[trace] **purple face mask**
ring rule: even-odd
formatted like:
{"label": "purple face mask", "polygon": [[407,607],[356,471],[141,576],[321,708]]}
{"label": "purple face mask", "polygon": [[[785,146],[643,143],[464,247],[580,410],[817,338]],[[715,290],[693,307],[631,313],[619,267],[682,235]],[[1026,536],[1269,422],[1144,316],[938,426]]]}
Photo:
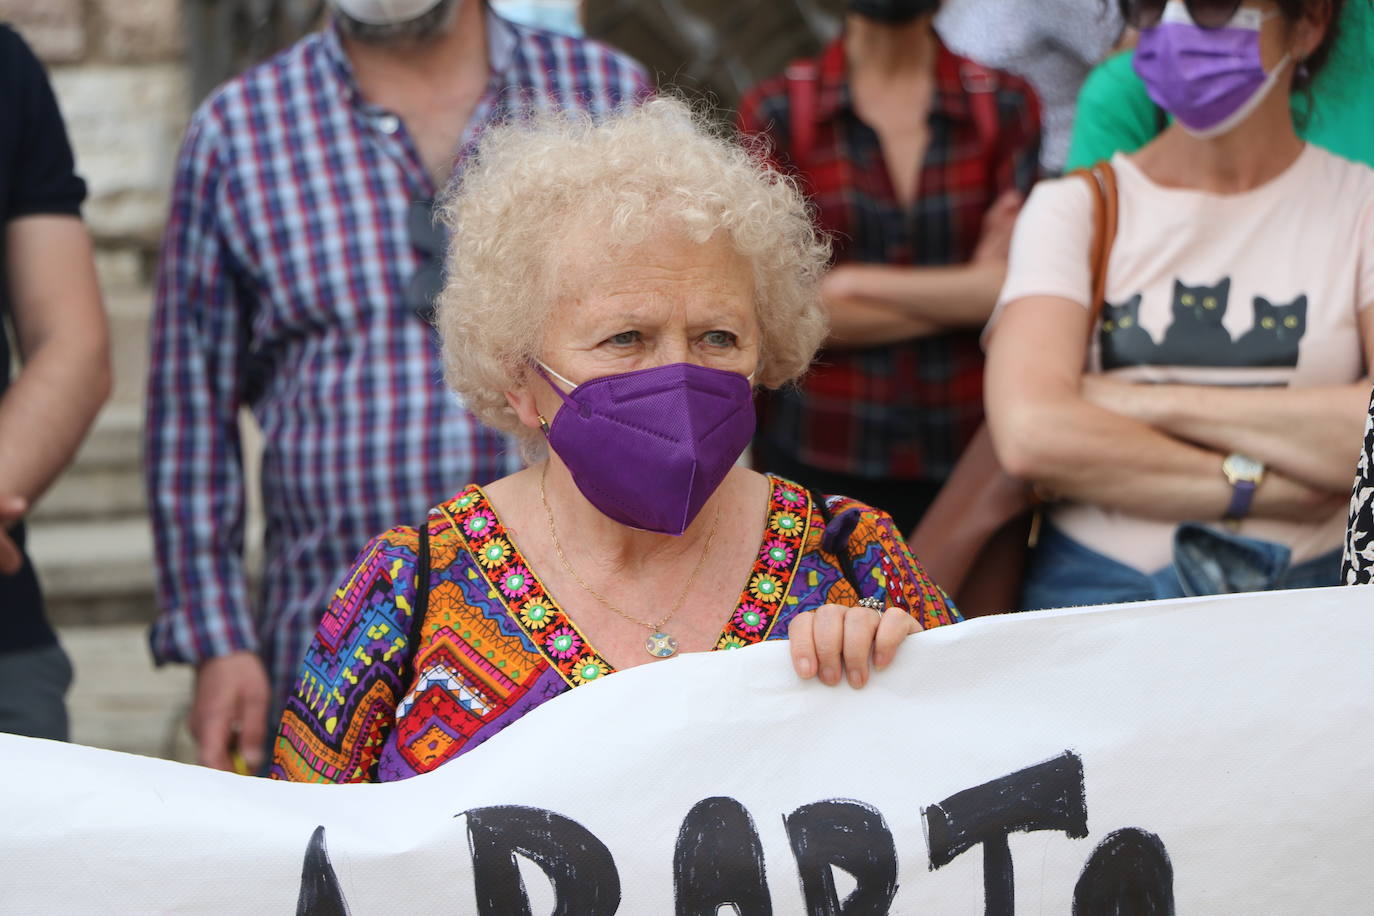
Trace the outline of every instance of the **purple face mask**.
{"label": "purple face mask", "polygon": [[1161,23],[1141,33],[1133,63],[1152,100],[1175,118],[1189,133],[1204,139],[1224,134],[1247,118],[1275,85],[1288,60],[1287,56],[1269,73],[1264,70],[1260,56],[1259,33],[1267,14],[1252,8],[1240,8],[1225,27],[1207,30],[1194,24],[1183,3],[1172,0],[1166,5]]}
{"label": "purple face mask", "polygon": [[[564,401],[545,433],[551,448],[566,465],[583,496],[609,518],[633,528],[679,536],[687,529],[747,446],[756,428],[750,379],[736,373],[681,363],[596,378],[576,386],[540,362],[540,372]],[[555,377],[574,390],[566,394],[554,382]]]}

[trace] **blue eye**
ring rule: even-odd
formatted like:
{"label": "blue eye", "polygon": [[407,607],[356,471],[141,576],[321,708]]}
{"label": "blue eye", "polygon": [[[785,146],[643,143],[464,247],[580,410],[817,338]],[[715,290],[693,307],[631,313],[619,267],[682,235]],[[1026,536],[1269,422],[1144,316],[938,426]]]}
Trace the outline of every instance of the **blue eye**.
{"label": "blue eye", "polygon": [[715,330],[706,333],[702,339],[709,346],[722,348],[734,346],[738,339],[736,335],[730,332],[721,330]]}
{"label": "blue eye", "polygon": [[624,347],[632,345],[640,340],[640,335],[638,331],[625,331],[608,338],[606,342],[616,346]]}

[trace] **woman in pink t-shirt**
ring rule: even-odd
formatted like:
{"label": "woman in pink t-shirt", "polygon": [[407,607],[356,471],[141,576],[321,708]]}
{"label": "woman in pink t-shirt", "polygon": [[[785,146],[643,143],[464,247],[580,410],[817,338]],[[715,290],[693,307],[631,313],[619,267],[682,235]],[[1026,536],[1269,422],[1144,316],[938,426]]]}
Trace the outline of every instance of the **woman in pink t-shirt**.
{"label": "woman in pink t-shirt", "polygon": [[1042,184],[1033,192],[1017,225],[1006,284],[988,331],[987,409],[995,444],[1006,469],[1054,498],[1048,526],[1029,565],[1023,606],[1046,607],[1337,583],[1349,491],[1370,391],[1367,369],[1374,355],[1374,197],[1374,171],[1303,143],[1294,130],[1287,95],[1303,88],[1326,56],[1340,3],[1323,0],[1170,0],[1122,0],[1126,18],[1142,30],[1135,65],[1152,96],[1175,122],[1139,153],[1112,158],[1119,184],[1119,230],[1107,268],[1105,301],[1097,326],[1090,328],[1092,203],[1088,185],[1076,176]]}

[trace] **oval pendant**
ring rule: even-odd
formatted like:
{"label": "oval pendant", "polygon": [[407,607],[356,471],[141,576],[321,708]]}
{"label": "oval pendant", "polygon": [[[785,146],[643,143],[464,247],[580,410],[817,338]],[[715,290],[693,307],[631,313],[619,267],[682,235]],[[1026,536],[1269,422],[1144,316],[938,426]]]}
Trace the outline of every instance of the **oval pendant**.
{"label": "oval pendant", "polygon": [[674,655],[678,649],[678,643],[675,638],[663,632],[655,632],[646,639],[645,648],[649,655],[658,658],[665,658]]}

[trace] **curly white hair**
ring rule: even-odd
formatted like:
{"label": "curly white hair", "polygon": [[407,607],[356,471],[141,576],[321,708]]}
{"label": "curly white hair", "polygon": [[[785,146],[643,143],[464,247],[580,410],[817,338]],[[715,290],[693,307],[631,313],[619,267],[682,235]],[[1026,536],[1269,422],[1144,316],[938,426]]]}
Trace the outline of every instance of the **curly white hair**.
{"label": "curly white hair", "polygon": [[702,244],[721,231],[752,266],[762,348],[755,380],[764,387],[778,387],[803,375],[825,335],[827,324],[818,288],[831,252],[793,180],[771,167],[761,149],[726,137],[680,99],[658,98],[594,122],[589,116],[556,112],[486,129],[472,162],[441,203],[440,211],[454,238],[447,255],[445,283],[436,306],[448,383],[481,422],[527,439],[532,435],[516,418],[503,393],[518,386],[542,345],[543,329],[551,308],[568,297],[553,294],[553,276],[569,225],[594,226],[607,245],[632,246],[660,227],[675,223],[688,238]]}

